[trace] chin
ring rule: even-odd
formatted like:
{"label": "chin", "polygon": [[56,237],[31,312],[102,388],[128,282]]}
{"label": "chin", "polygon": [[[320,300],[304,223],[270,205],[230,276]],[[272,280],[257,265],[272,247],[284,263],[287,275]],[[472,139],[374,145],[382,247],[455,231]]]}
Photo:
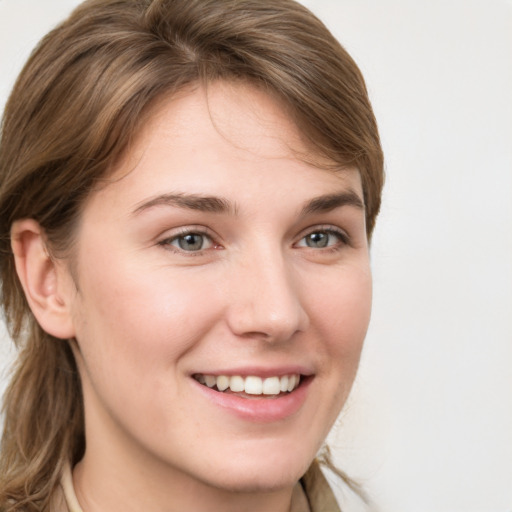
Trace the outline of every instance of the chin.
{"label": "chin", "polygon": [[238,493],[254,493],[263,494],[276,492],[293,487],[302,476],[306,469],[299,471],[291,471],[287,468],[280,471],[273,469],[266,468],[258,472],[248,471],[238,471],[232,475],[228,474],[220,475],[218,479],[214,482],[209,483],[215,487],[224,489],[229,492]]}
{"label": "chin", "polygon": [[299,454],[296,446],[292,451],[288,450],[275,450],[271,453],[262,452],[259,456],[247,453],[233,452],[225,463],[214,472],[210,472],[210,478],[214,474],[215,482],[210,482],[216,487],[220,487],[232,492],[249,493],[270,493],[294,486],[307,470],[314,458],[314,454],[306,456]]}

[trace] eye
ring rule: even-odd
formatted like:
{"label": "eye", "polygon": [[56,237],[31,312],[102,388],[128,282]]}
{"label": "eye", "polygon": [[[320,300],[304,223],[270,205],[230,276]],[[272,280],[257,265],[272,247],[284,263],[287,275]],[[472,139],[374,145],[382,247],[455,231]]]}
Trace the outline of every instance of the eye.
{"label": "eye", "polygon": [[170,246],[179,250],[179,251],[192,252],[197,252],[214,247],[214,244],[210,236],[200,232],[190,231],[191,232],[186,232],[164,240],[159,244],[166,246]]}
{"label": "eye", "polygon": [[347,238],[345,234],[333,229],[323,229],[311,232],[302,238],[296,245],[299,247],[305,247],[317,249],[329,248],[347,244]]}

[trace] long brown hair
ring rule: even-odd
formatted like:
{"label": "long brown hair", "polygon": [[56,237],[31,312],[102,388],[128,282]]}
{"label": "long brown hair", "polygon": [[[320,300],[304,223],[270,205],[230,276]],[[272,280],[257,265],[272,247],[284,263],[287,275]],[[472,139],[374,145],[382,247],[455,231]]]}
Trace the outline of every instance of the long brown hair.
{"label": "long brown hair", "polygon": [[383,177],[383,161],[377,128],[362,75],[352,59],[317,18],[293,0],[88,0],[78,7],[69,18],[40,42],[17,80],[4,112],[0,146],[0,261],[1,297],[9,332],[20,351],[4,401],[5,423],[0,455],[0,511],[47,511],[64,464],[79,461],[85,448],[83,412],[80,381],[68,340],[55,339],[40,328],[30,311],[15,270],[9,232],[15,219],[35,218],[44,229],[52,255],[56,257],[70,252],[81,205],[94,186],[109,172],[137,134],[157,99],[199,82],[207,83],[217,79],[252,81],[279,97],[315,153],[327,158],[336,167],[354,164],[361,174],[366,210],[367,233],[370,238],[379,208]]}

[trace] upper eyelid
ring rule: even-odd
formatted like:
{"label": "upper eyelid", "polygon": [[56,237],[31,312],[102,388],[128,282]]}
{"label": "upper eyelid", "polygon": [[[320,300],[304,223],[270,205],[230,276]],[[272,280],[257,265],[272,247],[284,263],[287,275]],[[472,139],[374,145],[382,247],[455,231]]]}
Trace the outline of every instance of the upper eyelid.
{"label": "upper eyelid", "polygon": [[[168,230],[158,237],[156,244],[161,246],[172,245],[167,242],[173,241],[181,237],[191,234],[197,234],[205,237],[209,239],[212,245],[216,246],[220,245],[216,236],[211,230],[203,226],[185,226],[187,227],[177,228],[173,230]],[[199,253],[203,251],[203,250],[197,251],[195,252]],[[178,251],[180,249],[175,249]]]}
{"label": "upper eyelid", "polygon": [[163,232],[159,237],[161,240],[165,240],[177,238],[189,234],[198,234],[202,235],[207,236],[213,240],[217,237],[212,231],[212,230],[204,226],[198,225],[194,225],[190,226],[187,226],[169,229]]}
{"label": "upper eyelid", "polygon": [[330,232],[338,234],[343,237],[349,239],[349,234],[346,230],[339,227],[335,225],[329,224],[321,224],[319,225],[311,226],[301,231],[297,237],[297,240],[300,240],[306,236],[313,233],[322,231],[326,232]]}

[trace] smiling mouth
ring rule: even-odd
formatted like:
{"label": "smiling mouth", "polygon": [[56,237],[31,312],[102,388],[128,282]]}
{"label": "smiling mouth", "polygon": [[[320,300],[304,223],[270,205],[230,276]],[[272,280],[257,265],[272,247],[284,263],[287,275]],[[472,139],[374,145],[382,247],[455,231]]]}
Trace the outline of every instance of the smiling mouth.
{"label": "smiling mouth", "polygon": [[251,398],[264,397],[269,398],[289,394],[299,387],[301,380],[301,374],[293,374],[281,376],[275,376],[264,378],[256,376],[231,376],[221,375],[217,376],[202,374],[196,374],[192,377],[201,384],[218,392],[233,393],[242,397]]}

